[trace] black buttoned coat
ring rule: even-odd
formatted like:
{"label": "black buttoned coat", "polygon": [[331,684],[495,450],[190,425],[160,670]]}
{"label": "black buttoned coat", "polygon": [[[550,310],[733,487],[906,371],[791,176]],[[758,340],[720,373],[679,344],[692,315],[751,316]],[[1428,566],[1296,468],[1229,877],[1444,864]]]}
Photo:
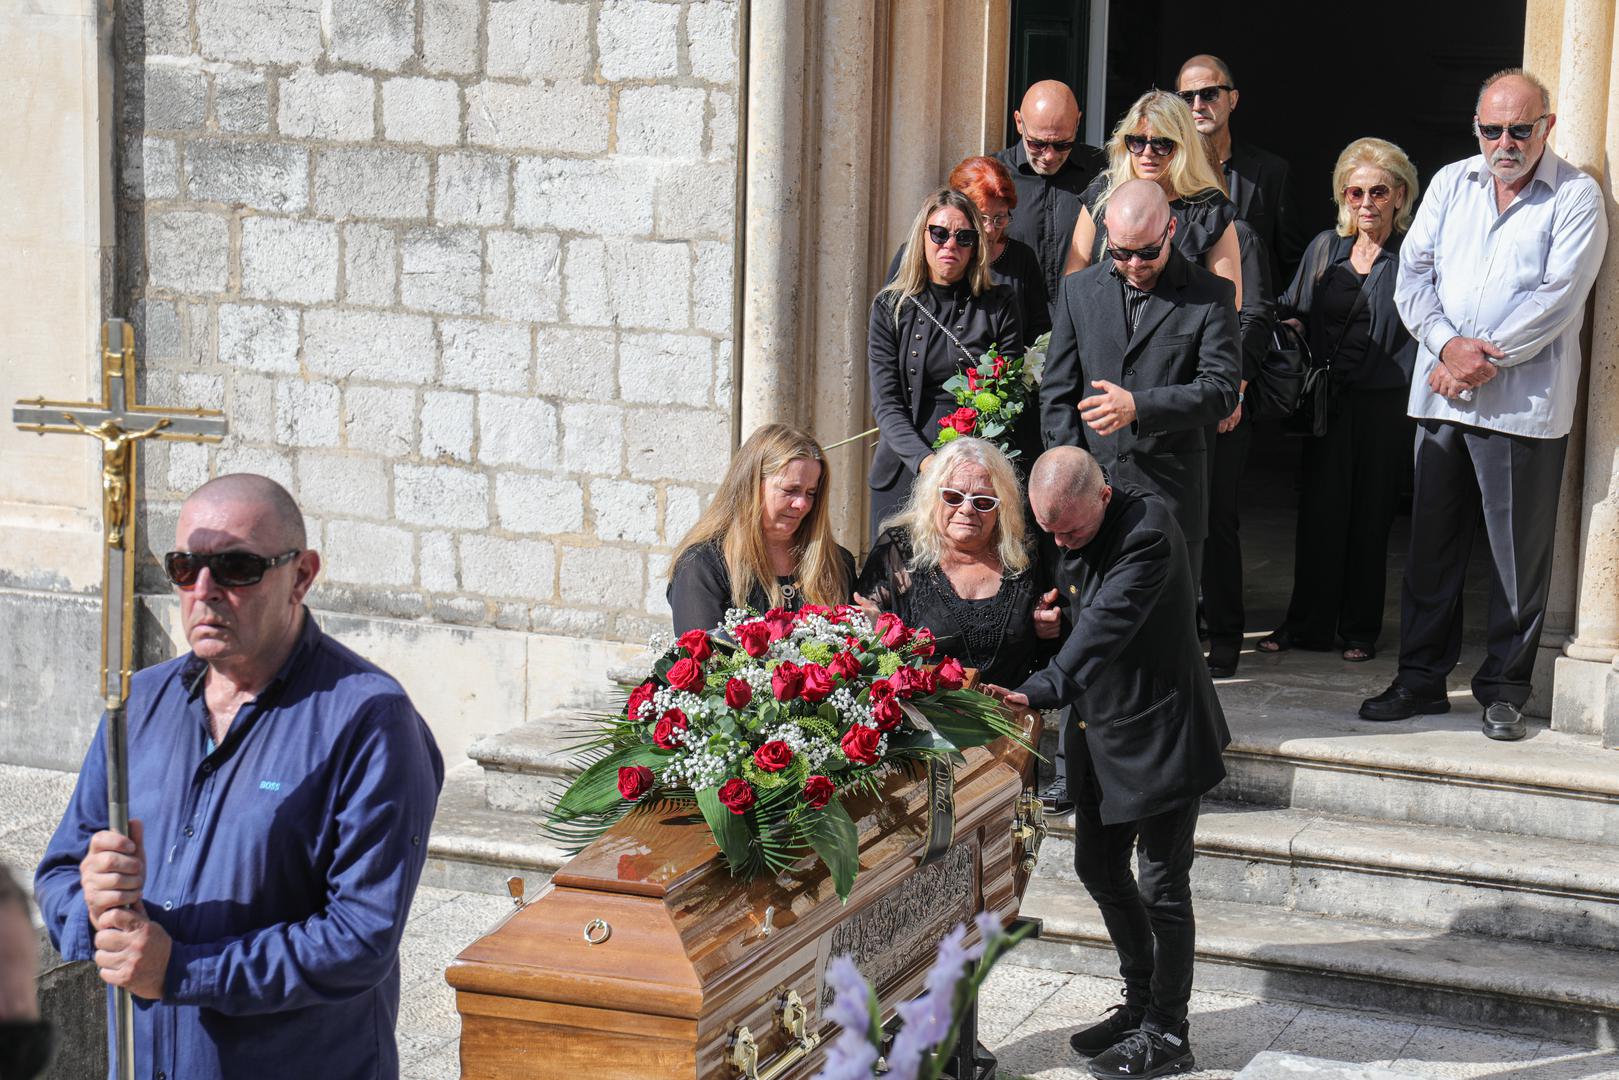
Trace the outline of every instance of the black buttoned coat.
{"label": "black buttoned coat", "polygon": [[[1164,499],[1189,543],[1207,537],[1210,440],[1213,427],[1235,409],[1241,367],[1234,288],[1229,282],[1188,261],[1173,248],[1132,335],[1127,334],[1123,287],[1108,259],[1064,279],[1040,391],[1043,446],[1076,445],[1089,449],[1115,482],[1143,487]],[[1101,393],[1090,384],[1102,379],[1132,392],[1137,419],[1118,431],[1104,437],[1087,427],[1076,408],[1080,400]]]}

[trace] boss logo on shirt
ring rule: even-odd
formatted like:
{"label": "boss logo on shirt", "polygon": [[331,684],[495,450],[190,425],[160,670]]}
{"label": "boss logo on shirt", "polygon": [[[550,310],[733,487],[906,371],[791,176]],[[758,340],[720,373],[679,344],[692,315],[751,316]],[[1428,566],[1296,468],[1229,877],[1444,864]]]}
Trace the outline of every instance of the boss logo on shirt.
{"label": "boss logo on shirt", "polygon": [[259,790],[277,792],[281,789],[281,782],[270,780],[261,780],[259,786]]}

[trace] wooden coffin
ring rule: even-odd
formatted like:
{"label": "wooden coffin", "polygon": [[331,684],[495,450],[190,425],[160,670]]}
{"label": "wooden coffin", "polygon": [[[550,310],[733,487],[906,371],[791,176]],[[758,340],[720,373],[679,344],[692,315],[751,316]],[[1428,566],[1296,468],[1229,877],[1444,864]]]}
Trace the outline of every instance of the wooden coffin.
{"label": "wooden coffin", "polygon": [[982,909],[1010,921],[1019,910],[1025,837],[1014,837],[1027,757],[1004,742],[968,752],[956,775],[955,834],[946,855],[922,866],[928,821],[927,782],[891,774],[878,797],[847,800],[860,832],[860,869],[847,905],[839,902],[824,866],[808,858],[787,873],[746,882],[732,877],[699,817],[638,815],[620,824],[567,863],[535,898],[461,953],[447,971],[462,1019],[460,1051],[463,1080],[599,1080],[810,1076],[820,1065],[834,1028],[820,1019],[830,997],[823,974],[831,955],[851,953],[878,990],[887,1019],[896,1003],[918,995],[941,936]]}

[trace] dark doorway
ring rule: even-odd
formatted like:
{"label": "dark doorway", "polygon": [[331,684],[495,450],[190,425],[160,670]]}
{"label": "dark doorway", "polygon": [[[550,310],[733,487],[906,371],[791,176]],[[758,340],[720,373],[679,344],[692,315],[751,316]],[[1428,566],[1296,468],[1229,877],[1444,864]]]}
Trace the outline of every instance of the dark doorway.
{"label": "dark doorway", "polygon": [[1018,139],[1011,113],[1018,108],[1025,90],[1034,82],[1050,79],[1066,82],[1083,101],[1087,79],[1091,2],[1103,3],[1107,0],[1014,0],[1008,73],[1008,102],[1005,120],[1007,145]]}

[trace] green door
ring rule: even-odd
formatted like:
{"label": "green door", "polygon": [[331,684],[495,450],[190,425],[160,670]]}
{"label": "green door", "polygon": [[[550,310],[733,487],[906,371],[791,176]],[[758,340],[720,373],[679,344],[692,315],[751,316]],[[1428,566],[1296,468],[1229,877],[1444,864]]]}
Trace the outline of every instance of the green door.
{"label": "green door", "polygon": [[1083,104],[1086,94],[1087,60],[1091,0],[1013,0],[1012,12],[1011,53],[1009,68],[1008,107],[1006,118],[1006,145],[1018,138],[1011,114],[1019,105],[1027,87],[1035,81],[1054,79],[1068,83]]}

